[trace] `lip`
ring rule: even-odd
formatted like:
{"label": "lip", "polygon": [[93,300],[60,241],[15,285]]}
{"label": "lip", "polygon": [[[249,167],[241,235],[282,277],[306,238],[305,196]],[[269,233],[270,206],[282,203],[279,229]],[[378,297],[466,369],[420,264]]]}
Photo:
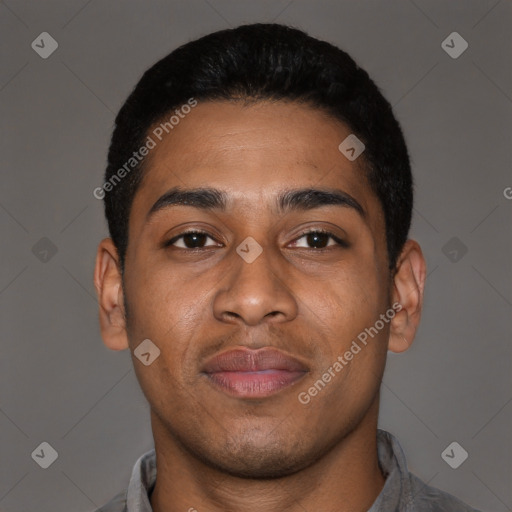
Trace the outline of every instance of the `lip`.
{"label": "lip", "polygon": [[274,348],[263,348],[256,350],[238,348],[221,353],[208,360],[204,366],[202,371],[213,385],[229,395],[246,398],[262,398],[275,394],[297,382],[308,372],[308,368],[297,359]]}

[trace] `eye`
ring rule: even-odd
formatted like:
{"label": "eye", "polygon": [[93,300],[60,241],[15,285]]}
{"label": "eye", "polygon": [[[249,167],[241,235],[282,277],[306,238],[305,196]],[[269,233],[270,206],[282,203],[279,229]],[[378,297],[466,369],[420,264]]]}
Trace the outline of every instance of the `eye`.
{"label": "eye", "polygon": [[[327,231],[317,229],[303,232],[300,237],[294,240],[293,245],[295,247],[301,247],[319,249],[323,249],[332,246],[348,247],[348,244],[332,233]],[[298,241],[304,238],[304,245],[298,245]]]}
{"label": "eye", "polygon": [[[317,229],[304,232],[290,244],[294,247],[309,248],[319,250],[334,246],[349,247],[347,243],[332,233],[327,231]],[[165,247],[174,247],[187,250],[199,249],[223,245],[215,241],[208,233],[197,230],[190,230],[177,235],[165,243]],[[206,243],[208,239],[214,242],[208,245]]]}
{"label": "eye", "polygon": [[[219,244],[210,236],[206,232],[194,230],[184,232],[174,237],[164,244],[167,247],[171,246],[176,247],[183,249],[197,249],[207,247],[218,246]],[[213,245],[205,245],[207,238],[215,242]]]}

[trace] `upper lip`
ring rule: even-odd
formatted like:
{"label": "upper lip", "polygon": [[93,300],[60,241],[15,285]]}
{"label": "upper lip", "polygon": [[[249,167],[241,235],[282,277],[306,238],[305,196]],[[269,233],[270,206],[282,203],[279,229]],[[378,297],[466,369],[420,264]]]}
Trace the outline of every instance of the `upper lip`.
{"label": "upper lip", "polygon": [[204,366],[202,371],[205,373],[211,373],[232,371],[233,372],[247,372],[276,369],[277,370],[307,372],[307,367],[297,359],[274,348],[263,348],[255,350],[244,348],[236,348],[218,354],[208,360]]}

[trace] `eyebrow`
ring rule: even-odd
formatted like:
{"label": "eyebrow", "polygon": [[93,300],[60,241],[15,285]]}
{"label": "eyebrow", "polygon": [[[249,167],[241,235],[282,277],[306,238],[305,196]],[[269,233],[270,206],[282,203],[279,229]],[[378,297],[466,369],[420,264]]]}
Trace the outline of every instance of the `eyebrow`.
{"label": "eyebrow", "polygon": [[[350,208],[356,211],[362,218],[366,220],[366,212],[359,202],[349,194],[341,190],[335,189],[302,188],[284,191],[278,195],[277,202],[279,213],[286,213],[290,211],[306,211],[324,206],[333,205]],[[207,211],[212,210],[226,211],[228,197],[224,191],[213,188],[204,188],[186,189],[174,187],[162,195],[153,205],[147,215],[146,222],[159,211],[176,205],[185,205]]]}

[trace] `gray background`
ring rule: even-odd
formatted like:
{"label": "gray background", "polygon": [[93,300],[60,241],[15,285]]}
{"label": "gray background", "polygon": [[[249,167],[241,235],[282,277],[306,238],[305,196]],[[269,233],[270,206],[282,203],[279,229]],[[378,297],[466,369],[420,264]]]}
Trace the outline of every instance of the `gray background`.
{"label": "gray background", "polygon": [[[429,265],[423,324],[410,352],[390,356],[382,390],[381,426],[399,436],[412,470],[425,481],[453,493],[481,510],[502,512],[512,508],[511,281],[511,202],[503,193],[511,185],[512,138],[511,1],[319,1],[287,0],[256,2],[219,0],[106,2],[77,0],[34,2],[9,0],[0,2],[1,65],[0,69],[1,169],[0,207],[1,253],[0,278],[1,349],[0,367],[0,511],[90,511],[125,487],[135,459],[152,445],[147,405],[138,387],[127,352],[110,352],[102,344],[97,323],[97,306],[91,278],[97,242],[107,234],[101,204],[91,193],[101,182],[114,115],[144,70],[178,45],[209,32],[246,22],[273,21],[296,25],[347,50],[370,73],[392,104],[404,129],[412,157],[417,193],[412,236],[422,244]],[[444,462],[440,453],[454,440],[468,451],[469,458],[455,471]],[[41,469],[30,455],[43,440],[51,444],[60,456],[48,469]],[[440,45],[453,30],[459,32],[470,46],[457,60],[450,57]],[[45,30],[60,44],[48,59],[42,59],[30,45]]]}

